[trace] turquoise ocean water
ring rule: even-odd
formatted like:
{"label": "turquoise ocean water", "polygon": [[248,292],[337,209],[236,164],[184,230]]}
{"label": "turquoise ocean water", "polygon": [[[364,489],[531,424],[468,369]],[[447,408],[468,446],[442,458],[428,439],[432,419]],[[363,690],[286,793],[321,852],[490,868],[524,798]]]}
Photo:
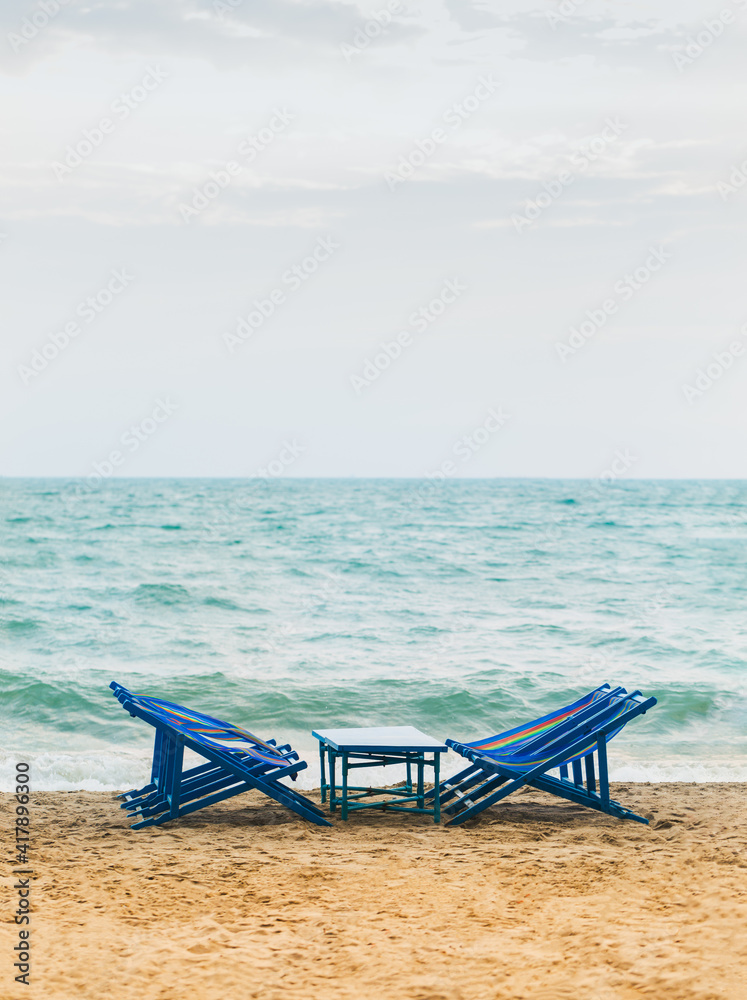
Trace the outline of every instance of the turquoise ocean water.
{"label": "turquoise ocean water", "polygon": [[107,689],[110,679],[209,712],[268,736],[288,738],[310,762],[303,787],[317,783],[315,743],[309,731],[319,726],[414,725],[437,737],[478,738],[541,714],[608,680],[658,696],[659,705],[610,744],[612,777],[629,780],[747,780],[747,482],[701,482],[509,480],[111,480],[102,482],[0,479],[0,787],[9,788],[11,761],[31,760],[37,789],[128,788],[145,778],[151,745],[151,729],[126,715]]}

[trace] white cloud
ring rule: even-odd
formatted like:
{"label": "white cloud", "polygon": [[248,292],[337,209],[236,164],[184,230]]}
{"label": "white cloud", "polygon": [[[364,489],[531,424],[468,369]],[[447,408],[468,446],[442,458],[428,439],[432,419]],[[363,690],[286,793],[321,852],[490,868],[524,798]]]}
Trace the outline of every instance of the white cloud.
{"label": "white cloud", "polygon": [[[278,426],[290,434],[304,427],[306,473],[419,473],[457,430],[451,423],[501,401],[512,414],[511,445],[491,472],[593,474],[588,427],[593,425],[595,455],[635,416],[638,427],[668,427],[666,441],[680,440],[675,463],[665,445],[647,450],[646,474],[711,471],[723,412],[737,412],[745,395],[739,378],[709,394],[695,441],[690,411],[685,422],[671,377],[738,321],[743,322],[741,243],[747,193],[721,199],[716,186],[744,159],[742,69],[743,17],[682,74],[671,55],[711,10],[705,3],[587,1],[554,30],[545,16],[557,0],[406,3],[390,27],[350,60],[339,51],[387,0],[369,4],[247,0],[220,18],[209,0],[68,3],[15,58],[8,45],[0,76],[2,163],[0,175],[0,271],[4,284],[4,363],[0,371],[0,473],[85,473],[98,448],[140,404],[170,390],[183,408],[144,472],[242,473],[252,462],[240,449],[249,435],[261,455],[272,454]],[[551,345],[653,244],[675,248],[665,276],[605,327],[568,376],[558,371]],[[114,267],[129,267],[138,279],[89,337],[76,344],[33,387],[20,384],[15,367],[65,322],[72,307]],[[350,397],[347,376],[359,359],[404,328],[412,311],[454,274],[469,285],[462,302],[359,401]],[[317,238],[332,233],[342,248],[228,365],[219,338],[253,298],[265,296]],[[389,191],[383,173],[414,148],[487,73],[501,86],[405,183]],[[52,168],[155,63],[169,78],[60,181]],[[277,108],[291,109],[294,118],[187,224],[178,209],[268,123]],[[568,168],[576,179],[522,237],[511,216]],[[582,169],[577,156],[618,115],[628,127]],[[0,8],[0,35],[16,31],[35,3]],[[747,474],[736,451],[726,474]]]}

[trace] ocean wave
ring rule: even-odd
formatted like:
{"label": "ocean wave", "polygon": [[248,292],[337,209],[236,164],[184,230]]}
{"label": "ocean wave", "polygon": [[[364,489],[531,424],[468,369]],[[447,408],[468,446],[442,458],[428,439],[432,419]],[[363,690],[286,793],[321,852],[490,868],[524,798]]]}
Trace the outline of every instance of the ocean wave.
{"label": "ocean wave", "polygon": [[[0,480],[0,583],[5,661],[0,667],[3,695],[1,746],[95,757],[141,747],[153,736],[119,709],[106,687],[111,678],[246,726],[262,736],[296,737],[311,761],[317,754],[308,732],[315,725],[411,724],[438,737],[479,738],[530,720],[609,680],[657,696],[659,705],[615,740],[614,775],[704,780],[745,773],[747,710],[741,549],[698,540],[743,532],[735,514],[747,510],[747,484],[621,482],[602,494],[582,481],[450,481],[415,508],[410,499],[420,480],[335,481],[281,480],[266,483],[112,480],[81,498],[72,517],[65,498],[69,483]],[[77,772],[69,761],[59,781],[94,780],[106,786],[106,775]],[[220,512],[239,506],[228,525]]]}
{"label": "ocean wave", "polygon": [[676,782],[699,783],[724,782],[747,782],[747,765],[706,763],[677,763],[660,765],[635,763],[619,765],[610,769],[610,780],[618,782],[646,782],[653,783]]}
{"label": "ocean wave", "polygon": [[212,596],[208,596],[203,600],[203,604],[208,607],[213,607],[225,610],[236,611],[241,611],[245,610],[241,605],[228,598],[221,598]]}
{"label": "ocean wave", "polygon": [[[70,753],[48,752],[23,756],[0,754],[0,792],[12,792],[15,764],[20,760],[29,762],[32,792],[57,791],[84,791],[119,792],[142,786],[149,780],[151,761],[150,749],[137,751]],[[640,763],[628,763],[610,767],[610,781],[625,783],[673,783],[747,782],[747,766],[721,764],[681,764],[656,765]],[[316,742],[307,736],[303,740],[290,741],[310,766],[299,774],[294,787],[307,791],[319,789],[321,779]],[[404,766],[392,766],[385,768],[372,768],[366,771],[366,782],[376,786],[390,785],[405,778]],[[442,762],[442,778],[447,778],[463,768],[464,760],[450,753]],[[184,767],[190,766],[202,759],[188,753]]]}
{"label": "ocean wave", "polygon": [[25,635],[39,630],[42,626],[40,622],[32,619],[9,619],[4,621],[0,621],[0,631],[4,631],[12,635],[20,634]]}
{"label": "ocean wave", "polygon": [[141,602],[164,605],[174,605],[187,603],[191,602],[191,595],[187,588],[179,584],[167,583],[151,584],[140,584],[133,593],[134,600]]}
{"label": "ocean wave", "polygon": [[0,755],[0,791],[5,792],[13,791],[15,764],[21,760],[30,764],[30,784],[32,793],[46,791],[123,791],[142,786],[148,781],[150,773],[150,756],[144,752],[139,754],[99,752],[95,753],[46,753],[14,756]]}

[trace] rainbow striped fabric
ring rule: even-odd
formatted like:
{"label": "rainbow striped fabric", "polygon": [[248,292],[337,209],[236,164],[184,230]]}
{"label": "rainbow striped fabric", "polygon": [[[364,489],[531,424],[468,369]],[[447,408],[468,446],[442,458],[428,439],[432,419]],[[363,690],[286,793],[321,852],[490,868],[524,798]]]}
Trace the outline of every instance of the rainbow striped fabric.
{"label": "rainbow striped fabric", "polygon": [[129,693],[129,700],[148,713],[194,740],[207,746],[243,756],[248,756],[268,764],[277,765],[297,758],[297,754],[290,750],[283,752],[248,731],[201,713],[170,702],[143,694]]}
{"label": "rainbow striped fabric", "polygon": [[[640,692],[629,693],[623,688],[612,688],[606,683],[575,702],[539,719],[497,735],[473,742],[459,744],[464,748],[474,750],[508,767],[523,770],[537,766],[557,755],[564,739],[570,744],[576,743],[583,734],[583,725],[588,722],[589,742],[563,762],[568,763],[583,758],[596,749],[597,737],[594,733],[599,726],[621,716],[639,702]],[[623,728],[624,724],[606,734],[607,743]]]}
{"label": "rainbow striped fabric", "polygon": [[[446,739],[445,743],[471,763],[466,769],[440,783],[438,793],[445,813],[454,814],[448,825],[459,825],[527,785],[607,814],[644,823],[649,820],[623,807],[610,797],[607,751],[607,744],[630,721],[644,714],[658,702],[655,697],[645,698],[640,691],[627,692],[623,687],[613,687],[606,683],[576,701],[540,718],[497,735],[468,743]],[[560,772],[557,777],[548,773],[556,769]]]}

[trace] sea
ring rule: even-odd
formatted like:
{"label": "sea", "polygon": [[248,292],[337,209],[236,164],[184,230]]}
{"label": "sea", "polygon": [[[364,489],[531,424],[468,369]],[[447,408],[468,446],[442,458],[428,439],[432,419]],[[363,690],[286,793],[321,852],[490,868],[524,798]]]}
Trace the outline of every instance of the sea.
{"label": "sea", "polygon": [[[320,782],[314,728],[410,724],[435,737],[471,740],[497,733],[563,705],[606,681],[657,697],[658,704],[609,743],[611,778],[626,781],[746,781],[747,773],[747,481],[361,479],[137,480],[90,477],[80,480],[0,479],[0,788],[10,790],[13,764],[28,761],[36,790],[121,790],[146,782],[154,732],[127,714],[111,694],[109,682],[165,698],[291,744],[310,765],[298,778],[303,789]],[[446,772],[458,770],[462,760],[450,752]]]}

